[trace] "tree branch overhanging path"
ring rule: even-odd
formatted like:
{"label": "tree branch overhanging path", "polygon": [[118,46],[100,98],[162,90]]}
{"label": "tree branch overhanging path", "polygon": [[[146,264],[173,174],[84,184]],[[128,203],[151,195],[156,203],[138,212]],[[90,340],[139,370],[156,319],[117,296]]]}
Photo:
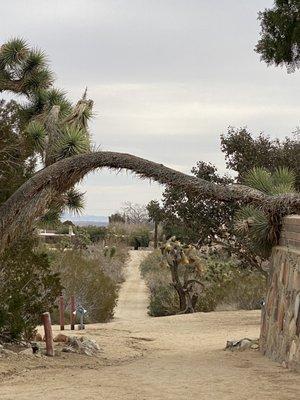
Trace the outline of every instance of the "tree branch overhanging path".
{"label": "tree branch overhanging path", "polygon": [[300,212],[300,194],[290,194],[270,197],[261,192],[242,185],[234,185],[222,186],[183,173],[154,162],[133,155],[122,153],[101,151],[79,155],[61,160],[38,172],[21,186],[0,208],[0,252],[10,245],[13,241],[32,228],[34,221],[44,213],[49,203],[59,194],[63,193],[79,181],[88,173],[99,168],[107,167],[113,170],[119,170],[123,169],[131,171],[143,179],[152,179],[162,184],[179,187],[192,194],[201,194],[207,197],[221,201],[232,201],[242,203],[254,203],[274,213],[282,215]]}

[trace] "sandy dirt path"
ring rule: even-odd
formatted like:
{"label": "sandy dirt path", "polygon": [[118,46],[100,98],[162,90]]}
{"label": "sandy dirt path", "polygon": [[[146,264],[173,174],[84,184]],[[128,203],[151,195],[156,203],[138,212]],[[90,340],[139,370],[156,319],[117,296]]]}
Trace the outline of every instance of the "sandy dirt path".
{"label": "sandy dirt path", "polygon": [[148,291],[144,281],[140,277],[140,272],[139,267],[141,262],[149,252],[145,251],[131,251],[130,260],[126,267],[126,280],[122,286],[119,293],[118,305],[115,312],[115,320],[123,320],[130,321],[138,319],[144,319],[148,318],[147,312],[148,300]]}
{"label": "sandy dirt path", "polygon": [[28,363],[26,369],[12,374],[9,378],[2,380],[0,391],[0,400],[64,399],[69,400],[105,399],[120,400],[183,400],[287,400],[299,399],[300,389],[300,376],[263,357],[257,350],[233,353],[222,351],[227,339],[248,337],[257,338],[259,333],[259,312],[253,311],[202,313],[160,318],[146,317],[147,291],[139,276],[138,263],[146,254],[142,252],[132,252],[127,272],[127,280],[121,291],[118,308],[116,312],[117,318],[112,323],[90,325],[84,334],[96,339],[103,348],[103,353],[96,362],[94,358],[71,355],[65,360],[49,359]]}

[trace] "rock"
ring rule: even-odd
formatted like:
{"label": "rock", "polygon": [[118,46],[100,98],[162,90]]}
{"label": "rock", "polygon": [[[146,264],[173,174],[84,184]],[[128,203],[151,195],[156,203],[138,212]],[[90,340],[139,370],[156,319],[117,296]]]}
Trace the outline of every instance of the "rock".
{"label": "rock", "polygon": [[92,350],[93,351],[98,351],[100,350],[99,346],[97,342],[91,339],[84,339],[82,342],[82,347],[88,349]]}
{"label": "rock", "polygon": [[69,337],[67,342],[69,346],[70,346],[78,350],[79,349],[82,347],[82,341],[78,338],[75,336],[71,337]]}
{"label": "rock", "polygon": [[71,353],[75,353],[82,354],[90,356],[96,355],[99,351],[100,350],[99,346],[96,341],[83,337],[79,338],[75,336],[73,337],[69,337],[68,339],[67,346],[66,346],[61,350],[64,352]]}
{"label": "rock", "polygon": [[88,339],[84,339],[82,342],[82,344],[81,353],[86,355],[91,356],[96,355],[99,351],[100,349],[98,344],[94,340]]}
{"label": "rock", "polygon": [[41,334],[39,333],[37,333],[34,338],[34,341],[38,342],[42,342],[43,340],[43,338]]}
{"label": "rock", "polygon": [[259,349],[259,345],[257,343],[253,343],[251,346],[251,349]]}
{"label": "rock", "polygon": [[56,335],[53,340],[55,342],[67,343],[69,339],[69,337],[67,335],[60,333]]}
{"label": "rock", "polygon": [[226,350],[237,351],[235,350],[243,351],[251,348],[255,349],[259,347],[258,342],[257,340],[252,340],[247,338],[243,338],[245,339],[237,340],[227,341],[225,349]]}
{"label": "rock", "polygon": [[62,352],[71,353],[75,353],[76,351],[77,350],[70,346],[66,346],[62,348]]}
{"label": "rock", "polygon": [[239,349],[242,351],[247,349],[251,348],[252,342],[252,341],[248,339],[244,339],[240,341]]}
{"label": "rock", "polygon": [[34,354],[32,348],[27,348],[27,349],[20,351],[19,354],[29,356],[33,356]]}

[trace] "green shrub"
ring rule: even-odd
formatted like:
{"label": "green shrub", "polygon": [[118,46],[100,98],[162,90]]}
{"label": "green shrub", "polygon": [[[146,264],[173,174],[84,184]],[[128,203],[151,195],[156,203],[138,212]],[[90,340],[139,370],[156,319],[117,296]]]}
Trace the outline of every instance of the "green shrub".
{"label": "green shrub", "polygon": [[[214,311],[218,305],[223,304],[230,305],[240,309],[255,309],[259,307],[259,301],[265,296],[266,288],[266,281],[264,276],[257,271],[241,270],[233,260],[225,261],[211,258],[206,261],[206,269],[203,277],[203,281],[205,288],[200,294],[195,309],[198,312],[207,312]],[[141,264],[141,274],[144,278],[150,291],[150,295],[149,314],[153,316],[160,316],[177,314],[179,311],[179,300],[175,290],[170,284],[171,278],[169,269],[161,266],[161,255],[159,249],[150,254]]]}
{"label": "green shrub", "polygon": [[155,250],[149,254],[143,261],[140,265],[141,276],[148,281],[149,277],[148,277],[150,273],[155,275],[160,273],[162,271],[162,267],[160,265],[161,258],[161,254],[160,250]]}
{"label": "green shrub", "polygon": [[0,338],[15,339],[29,339],[32,335],[37,325],[41,323],[41,314],[47,311],[51,312],[54,307],[56,298],[58,297],[62,289],[58,274],[52,272],[50,263],[47,254],[35,251],[34,247],[36,243],[33,238],[24,238],[4,253],[0,260]]}
{"label": "green shrub", "polygon": [[55,270],[60,273],[62,283],[65,288],[65,298],[69,300],[71,295],[75,295],[77,304],[81,304],[87,311],[87,322],[106,322],[112,318],[117,299],[118,286],[112,279],[103,272],[98,260],[89,256],[85,252],[78,250],[69,250],[67,251],[54,254],[54,260]]}
{"label": "green shrub", "polygon": [[150,232],[149,228],[145,227],[137,227],[137,228],[133,230],[130,234],[129,238],[129,242],[130,246],[136,247],[147,247],[149,246],[150,238]]}
{"label": "green shrub", "polygon": [[238,309],[243,309],[248,310],[259,309],[261,300],[265,298],[267,285],[266,278],[258,271],[240,271],[239,275],[236,279],[232,281],[226,295],[223,300],[223,303],[228,304],[235,304]]}
{"label": "green shrub", "polygon": [[179,303],[178,296],[175,290],[169,285],[159,285],[159,284],[152,288],[150,295],[150,300],[148,310],[149,316],[165,316],[177,314],[180,310],[179,307]]}
{"label": "green shrub", "polygon": [[106,227],[102,227],[90,225],[91,226],[82,227],[81,230],[86,232],[89,237],[91,242],[94,243],[96,243],[105,238],[107,233],[107,229]]}

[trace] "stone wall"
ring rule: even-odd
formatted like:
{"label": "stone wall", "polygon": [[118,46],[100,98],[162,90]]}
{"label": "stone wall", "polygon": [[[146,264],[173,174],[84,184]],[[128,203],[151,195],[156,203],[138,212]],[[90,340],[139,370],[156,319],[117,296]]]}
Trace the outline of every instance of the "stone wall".
{"label": "stone wall", "polygon": [[283,229],[279,245],[273,249],[271,262],[272,264],[272,274],[270,278],[270,285],[267,295],[265,307],[262,314],[262,320],[260,344],[262,352],[270,358],[274,360],[285,364],[290,368],[295,369],[300,371],[300,216],[289,216],[284,219]]}

